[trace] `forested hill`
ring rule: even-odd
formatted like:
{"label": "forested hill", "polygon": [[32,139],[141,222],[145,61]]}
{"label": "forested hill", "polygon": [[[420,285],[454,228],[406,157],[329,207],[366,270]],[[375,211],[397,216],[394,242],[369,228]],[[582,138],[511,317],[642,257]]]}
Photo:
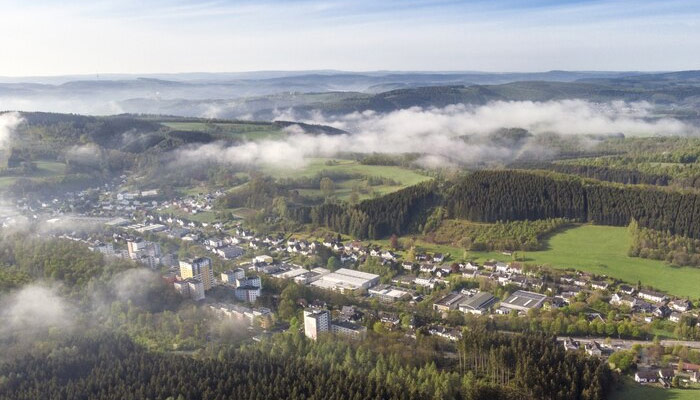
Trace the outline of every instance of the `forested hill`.
{"label": "forested hill", "polygon": [[689,106],[696,105],[700,94],[700,87],[693,82],[653,80],[648,80],[636,85],[622,84],[612,79],[607,81],[565,82],[525,81],[494,85],[471,85],[435,86],[399,89],[370,95],[359,93],[355,96],[346,97],[335,101],[306,107],[302,106],[295,107],[300,110],[309,109],[319,109],[326,113],[345,113],[368,110],[387,112],[416,106],[425,107],[442,107],[458,103],[479,105],[494,101],[543,101],[577,99],[599,102],[622,100],[631,102],[646,101],[653,103],[668,104],[672,103],[678,106]]}
{"label": "forested hill", "polygon": [[696,238],[700,237],[700,203],[696,193],[674,191],[644,186],[626,186],[609,184],[556,174],[520,171],[479,171],[462,180],[451,188],[446,196],[449,213],[455,217],[479,221],[517,220],[561,217],[617,226],[627,226],[633,218],[638,221],[640,226]]}
{"label": "forested hill", "polygon": [[693,238],[700,238],[700,196],[693,192],[684,192],[650,186],[613,184],[550,172],[515,170],[485,170],[475,172],[455,182],[441,185],[435,182],[405,189],[384,197],[363,202],[356,206],[326,205],[314,207],[308,214],[299,214],[299,219],[359,237],[379,238],[392,234],[403,234],[415,232],[428,221],[434,207],[444,207],[449,217],[481,222],[487,222],[557,218],[592,222],[605,225],[626,226],[634,219],[643,227]]}

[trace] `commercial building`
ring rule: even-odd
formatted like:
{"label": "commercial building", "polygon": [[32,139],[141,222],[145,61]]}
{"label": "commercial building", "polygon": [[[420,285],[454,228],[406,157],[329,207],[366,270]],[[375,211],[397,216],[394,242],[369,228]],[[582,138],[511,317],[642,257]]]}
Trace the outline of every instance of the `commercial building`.
{"label": "commercial building", "polygon": [[340,292],[353,291],[360,289],[368,289],[379,282],[379,275],[359,271],[343,268],[342,268],[334,272],[323,275],[323,276],[311,283],[311,285],[325,289],[335,290]]}
{"label": "commercial building", "polygon": [[446,312],[458,309],[460,303],[461,303],[467,299],[467,296],[461,293],[457,292],[453,292],[440,299],[433,304],[433,310],[441,312]]}
{"label": "commercial building", "polygon": [[185,261],[180,261],[180,274],[183,279],[192,278],[199,280],[203,285],[205,291],[209,290],[213,287],[214,281],[213,269],[211,263],[211,259],[204,257],[192,259]]}
{"label": "commercial building", "polygon": [[411,297],[411,293],[405,290],[389,285],[384,284],[382,285],[378,285],[368,290],[368,293],[372,296],[384,301],[392,302],[398,300]]}
{"label": "commercial building", "polygon": [[525,311],[532,309],[541,307],[546,298],[545,295],[527,291],[519,290],[515,292],[499,305],[502,307],[510,310]]}
{"label": "commercial building", "polygon": [[475,314],[480,315],[488,311],[489,309],[497,300],[493,295],[487,292],[480,292],[460,303],[458,307],[460,312]]}

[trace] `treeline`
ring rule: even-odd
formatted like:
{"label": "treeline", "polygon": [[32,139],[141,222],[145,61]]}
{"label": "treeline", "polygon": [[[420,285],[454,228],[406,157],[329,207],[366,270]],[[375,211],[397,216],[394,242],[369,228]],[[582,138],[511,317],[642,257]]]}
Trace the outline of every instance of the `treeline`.
{"label": "treeline", "polygon": [[557,172],[575,175],[604,181],[628,184],[642,184],[664,186],[668,186],[672,179],[670,176],[662,174],[652,174],[630,169],[605,167],[605,166],[584,165],[564,164],[552,164],[547,168]]}
{"label": "treeline", "polygon": [[478,171],[466,177],[451,187],[446,194],[446,206],[451,217],[483,222],[561,218],[583,221],[590,221],[604,225],[627,226],[633,218],[637,220],[640,226],[693,238],[700,238],[700,202],[697,194],[646,187],[616,185],[585,181],[578,178],[548,172],[502,171]]}
{"label": "treeline", "polygon": [[284,357],[256,352],[232,352],[218,359],[207,358],[200,360],[183,356],[173,356],[145,351],[123,336],[115,337],[105,335],[97,338],[74,339],[52,352],[50,357],[28,357],[0,367],[3,384],[0,388],[0,399],[73,399],[82,398],[117,399],[136,398],[167,399],[308,399],[425,399],[421,392],[372,379],[353,371],[325,369],[293,356]]}
{"label": "treeline", "polygon": [[437,192],[437,186],[435,182],[428,182],[403,189],[376,199],[366,200],[356,205],[339,204],[329,203],[313,207],[304,211],[298,209],[294,211],[293,216],[298,217],[297,221],[327,227],[335,231],[345,233],[360,238],[376,239],[393,234],[402,234],[418,230],[425,221],[430,210],[433,206],[439,203],[440,196]]}
{"label": "treeline", "polygon": [[629,229],[633,239],[628,254],[629,256],[660,260],[663,260],[673,265],[680,266],[700,266],[700,239],[695,239],[639,227],[635,220],[630,223]]}
{"label": "treeline", "polygon": [[478,329],[464,331],[463,339],[458,343],[460,368],[465,371],[473,371],[478,375],[485,376],[493,384],[516,387],[525,394],[524,398],[539,399],[605,399],[613,381],[613,375],[604,361],[576,353],[567,352],[555,342],[554,337],[541,335],[516,335],[497,333],[486,334]]}
{"label": "treeline", "polygon": [[102,276],[109,276],[134,267],[133,263],[126,261],[119,261],[109,262],[99,253],[90,251],[86,246],[69,240],[54,239],[46,240],[32,238],[25,234],[18,234],[7,236],[0,236],[0,266],[3,270],[0,274],[0,287],[8,288],[16,288],[31,280],[48,280],[59,281],[69,288],[80,288],[86,286],[91,279]]}
{"label": "treeline", "polygon": [[555,218],[532,221],[509,221],[505,222],[499,221],[493,224],[474,223],[468,221],[451,219],[442,221],[437,229],[425,233],[426,240],[439,244],[450,244],[474,251],[511,250],[525,250],[530,251],[543,249],[540,239],[544,236],[572,222],[562,218]]}

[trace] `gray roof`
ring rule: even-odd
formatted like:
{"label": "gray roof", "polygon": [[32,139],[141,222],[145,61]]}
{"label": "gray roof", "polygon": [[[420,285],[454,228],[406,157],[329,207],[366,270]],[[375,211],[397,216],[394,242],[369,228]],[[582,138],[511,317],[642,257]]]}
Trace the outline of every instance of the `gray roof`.
{"label": "gray roof", "polygon": [[501,303],[501,306],[508,308],[522,309],[526,309],[537,308],[543,303],[547,296],[540,294],[526,291],[518,290]]}
{"label": "gray roof", "polygon": [[480,292],[470,298],[466,301],[460,304],[460,307],[464,307],[475,310],[487,308],[489,306],[495,301],[495,297],[491,294],[487,292]]}

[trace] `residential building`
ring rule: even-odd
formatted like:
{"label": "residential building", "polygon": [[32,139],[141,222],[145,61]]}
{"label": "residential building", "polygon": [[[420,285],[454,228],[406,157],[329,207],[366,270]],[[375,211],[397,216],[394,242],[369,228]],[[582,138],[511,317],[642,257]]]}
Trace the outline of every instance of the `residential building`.
{"label": "residential building", "polygon": [[653,383],[658,381],[659,375],[658,370],[642,370],[636,372],[634,378],[637,383]]}
{"label": "residential building", "polygon": [[261,293],[261,288],[259,287],[248,285],[243,286],[235,287],[235,297],[239,300],[244,301],[250,303],[254,303]]}
{"label": "residential building", "polygon": [[221,274],[221,281],[225,283],[227,283],[234,284],[237,279],[241,279],[245,278],[245,272],[242,268],[238,268],[234,270],[228,270],[222,273]]}
{"label": "residential building", "polygon": [[213,269],[211,263],[211,259],[206,257],[202,257],[193,259],[185,261],[180,261],[180,274],[183,279],[194,278],[202,282],[205,291],[209,290],[213,287],[214,281]]}
{"label": "residential building", "polygon": [[364,339],[366,335],[367,329],[366,327],[349,322],[343,321],[335,321],[331,323],[331,332],[335,334],[340,335],[354,339],[359,340]]}
{"label": "residential building", "polygon": [[181,296],[186,297],[190,297],[194,300],[197,301],[201,300],[205,298],[204,289],[201,281],[191,278],[186,278],[188,279],[173,282],[173,284],[175,289]]}
{"label": "residential building", "polygon": [[662,293],[657,292],[649,290],[644,289],[639,291],[638,296],[639,297],[646,300],[654,302],[663,302],[667,300],[667,296]]}
{"label": "residential building", "polygon": [[305,335],[312,340],[316,340],[322,334],[330,331],[330,312],[327,310],[316,310],[308,309],[303,312],[304,318],[304,327]]}

